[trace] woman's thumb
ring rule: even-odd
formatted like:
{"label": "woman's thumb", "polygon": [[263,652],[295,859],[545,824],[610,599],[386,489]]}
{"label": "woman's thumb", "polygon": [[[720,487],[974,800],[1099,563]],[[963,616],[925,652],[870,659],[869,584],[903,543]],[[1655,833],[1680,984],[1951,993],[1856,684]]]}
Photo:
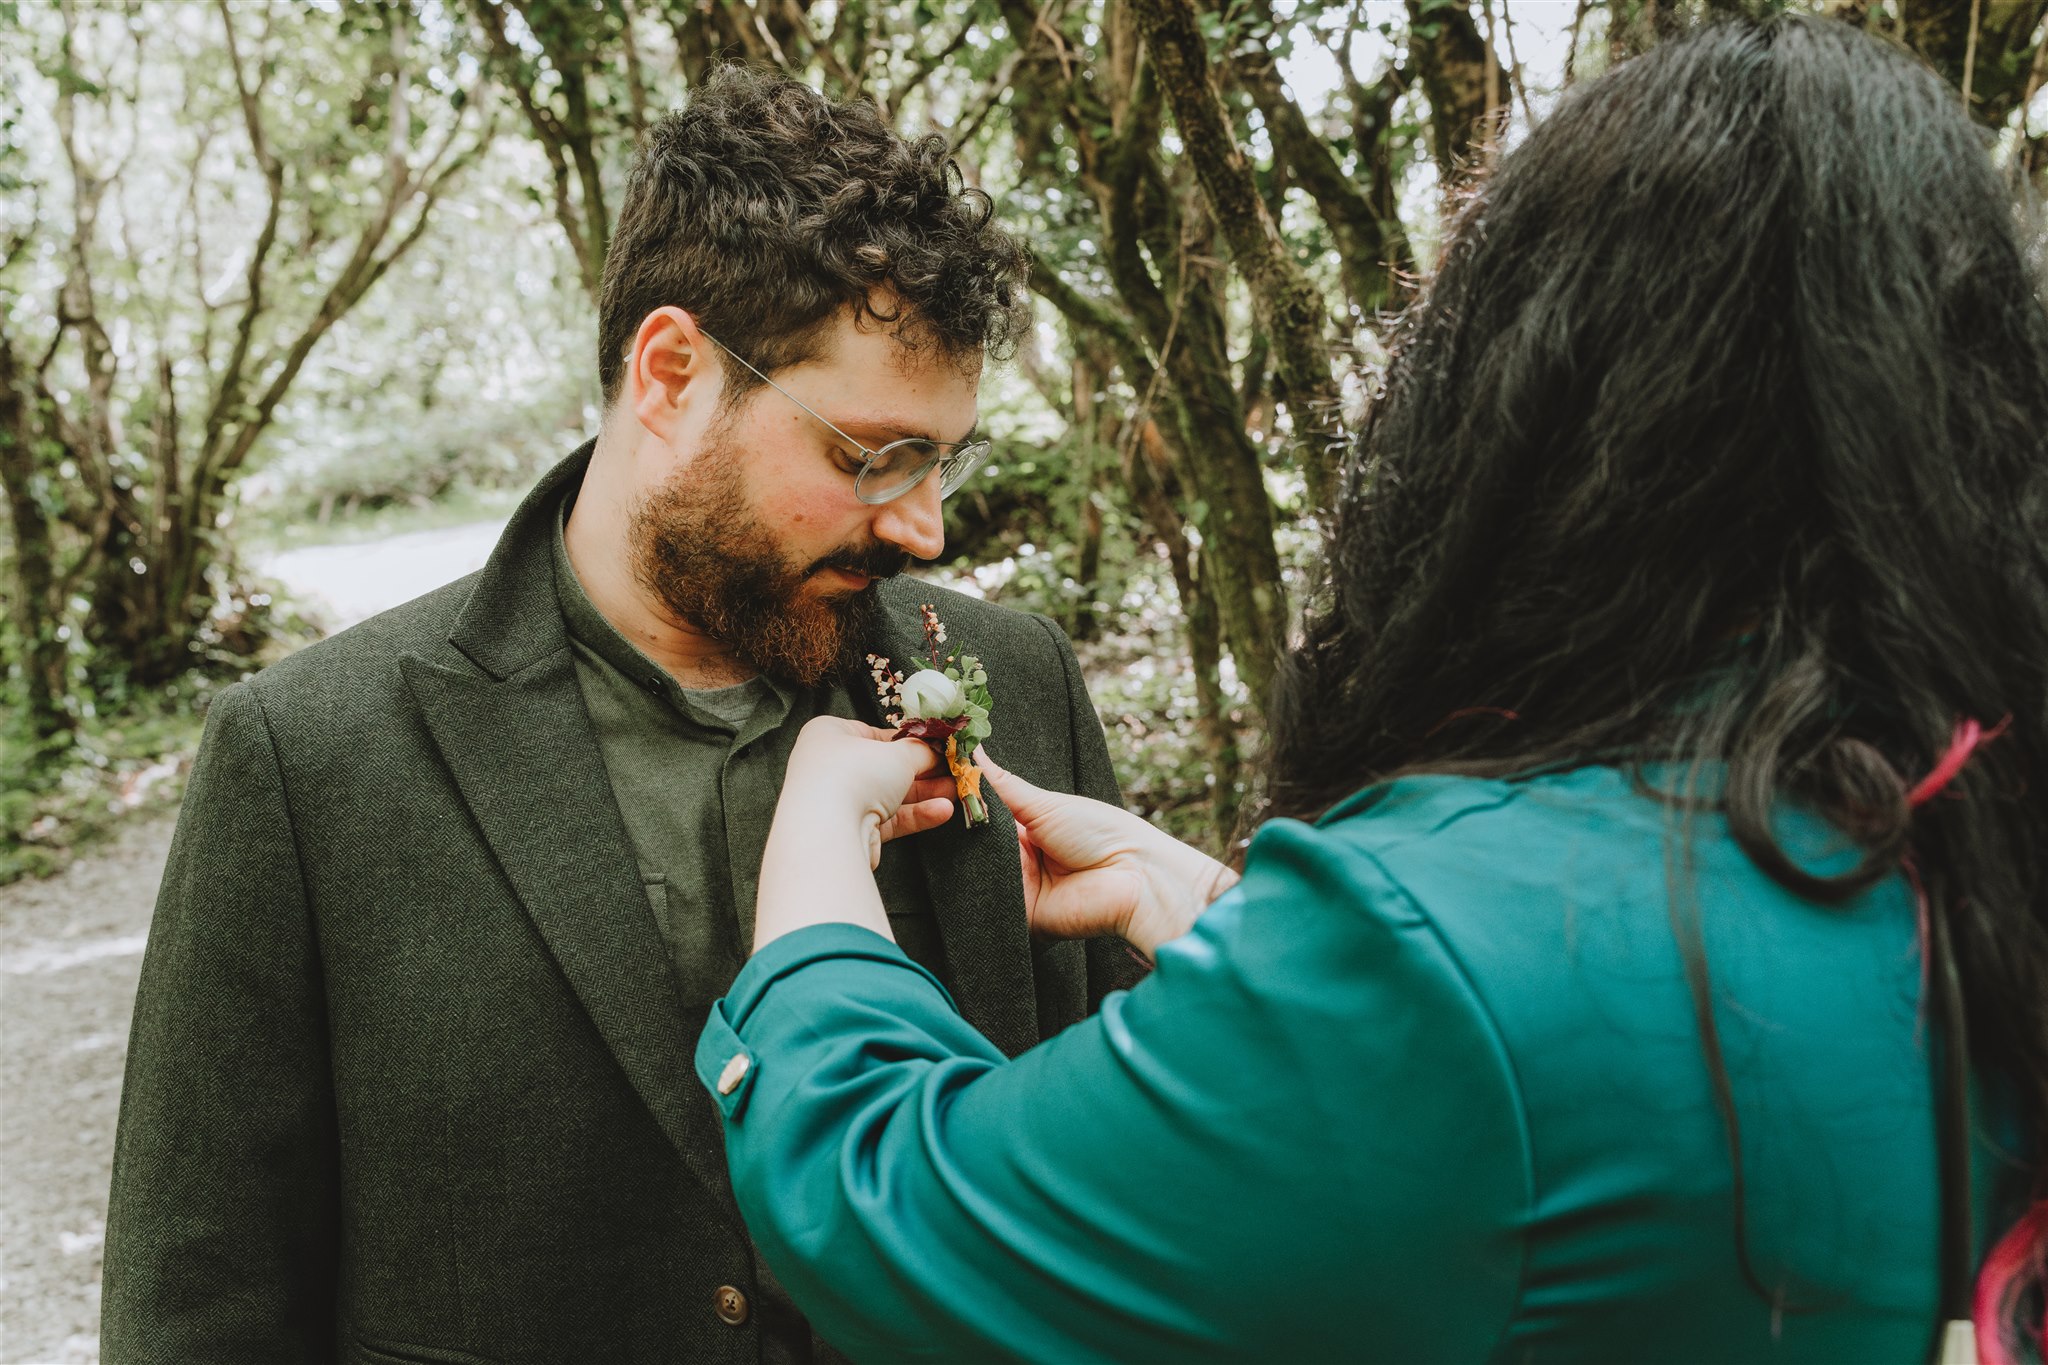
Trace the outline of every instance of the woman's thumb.
{"label": "woman's thumb", "polygon": [[1048,813],[1058,796],[1041,789],[999,765],[984,745],[977,748],[974,759],[987,775],[991,785],[1019,823],[1028,824]]}

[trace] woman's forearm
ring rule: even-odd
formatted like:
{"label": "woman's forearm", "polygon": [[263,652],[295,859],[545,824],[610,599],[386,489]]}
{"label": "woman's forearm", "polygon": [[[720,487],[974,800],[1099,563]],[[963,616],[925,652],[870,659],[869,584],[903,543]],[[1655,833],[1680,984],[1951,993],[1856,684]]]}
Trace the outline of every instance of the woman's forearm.
{"label": "woman's forearm", "polygon": [[812,811],[802,803],[786,803],[776,819],[765,848],[756,902],[754,952],[787,933],[815,924],[844,922],[893,938],[873,875],[871,856],[877,823],[872,817],[856,825],[841,809]]}

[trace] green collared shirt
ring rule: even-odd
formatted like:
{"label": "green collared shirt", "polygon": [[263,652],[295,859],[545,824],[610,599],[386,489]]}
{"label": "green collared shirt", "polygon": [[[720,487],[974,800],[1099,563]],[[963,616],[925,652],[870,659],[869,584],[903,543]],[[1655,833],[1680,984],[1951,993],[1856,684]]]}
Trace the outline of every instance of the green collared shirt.
{"label": "green collared shirt", "polygon": [[[591,603],[570,563],[562,530],[569,506],[566,502],[555,535],[555,589],[573,652],[576,674],[653,914],[671,953],[685,1005],[695,1012],[723,995],[749,956],[762,855],[791,750],[803,725],[817,715],[856,716],[852,698],[843,685],[800,687],[761,675],[731,688],[686,689],[627,640]],[[913,851],[901,844],[886,845],[877,879],[899,941],[909,955],[937,971],[940,958],[924,880]]]}

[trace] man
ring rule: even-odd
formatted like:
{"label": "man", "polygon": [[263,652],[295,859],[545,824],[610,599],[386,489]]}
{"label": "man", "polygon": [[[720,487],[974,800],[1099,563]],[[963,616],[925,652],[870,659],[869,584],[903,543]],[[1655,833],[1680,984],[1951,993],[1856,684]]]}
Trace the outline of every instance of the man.
{"label": "man", "polygon": [[[126,1361],[803,1361],[831,1356],[753,1253],[726,1184],[716,1115],[690,1074],[703,1015],[746,958],[762,846],[795,732],[815,714],[881,718],[865,654],[911,665],[921,641],[919,603],[936,602],[952,642],[985,660],[995,697],[995,751],[1038,784],[1114,797],[1106,749],[1067,643],[1052,625],[892,576],[942,550],[941,495],[972,466],[980,361],[1016,329],[1022,257],[932,140],[906,145],[863,103],[832,105],[798,83],[731,71],[653,129],[636,161],[605,271],[599,362],[608,407],[599,437],[550,473],[522,505],[483,571],[304,651],[215,702],[156,911],[131,1041],[105,1254],[103,1356]],[[949,826],[887,845],[878,874],[899,942],[945,978],[967,1016],[1013,1053],[1079,1019],[1130,972],[1105,945],[1034,947],[1026,929],[1013,824],[998,807],[989,826]]]}

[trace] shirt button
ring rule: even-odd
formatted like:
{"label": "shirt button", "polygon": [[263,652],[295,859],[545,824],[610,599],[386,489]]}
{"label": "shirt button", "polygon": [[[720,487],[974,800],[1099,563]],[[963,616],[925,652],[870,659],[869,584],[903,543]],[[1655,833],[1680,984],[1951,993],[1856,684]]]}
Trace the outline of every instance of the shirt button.
{"label": "shirt button", "polygon": [[738,1087],[750,1068],[750,1059],[745,1053],[733,1055],[723,1068],[716,1083],[716,1090],[721,1095],[731,1095]]}
{"label": "shirt button", "polygon": [[732,1326],[742,1325],[748,1319],[749,1307],[746,1297],[736,1288],[728,1285],[719,1287],[715,1292],[714,1299],[715,1313],[722,1322]]}

